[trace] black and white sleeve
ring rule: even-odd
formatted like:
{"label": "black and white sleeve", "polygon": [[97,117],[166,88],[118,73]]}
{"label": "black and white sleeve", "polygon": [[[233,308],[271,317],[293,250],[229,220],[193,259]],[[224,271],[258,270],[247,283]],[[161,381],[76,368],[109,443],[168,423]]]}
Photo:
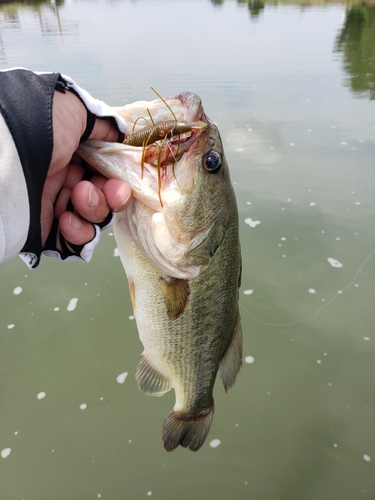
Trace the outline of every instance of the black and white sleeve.
{"label": "black and white sleeve", "polygon": [[19,254],[30,268],[38,267],[42,254],[56,256],[63,260],[79,260],[90,261],[93,250],[99,240],[100,230],[111,222],[111,215],[100,225],[95,224],[95,238],[84,246],[67,245],[59,233],[57,220],[54,224],[46,243],[42,248],[40,222],[42,193],[52,155],[53,143],[52,110],[53,97],[56,90],[63,92],[69,91],[75,93],[85,105],[87,112],[87,128],[81,139],[85,140],[90,134],[97,117],[111,119],[119,132],[120,142],[126,131],[126,123],[103,102],[95,99],[68,77],[57,73],[36,73],[20,68],[0,72],[0,263]]}

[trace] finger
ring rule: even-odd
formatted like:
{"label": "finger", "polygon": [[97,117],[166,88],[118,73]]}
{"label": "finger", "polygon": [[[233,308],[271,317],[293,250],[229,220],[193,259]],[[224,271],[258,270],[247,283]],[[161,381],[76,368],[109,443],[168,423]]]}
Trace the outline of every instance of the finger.
{"label": "finger", "polygon": [[80,181],[74,188],[72,192],[71,199],[76,211],[85,219],[91,222],[98,223],[103,221],[107,216],[110,210],[105,196],[101,190],[88,181]]}
{"label": "finger", "polygon": [[90,136],[91,139],[103,140],[104,141],[116,142],[118,138],[119,134],[117,130],[110,120],[104,119],[96,119],[94,127]]}
{"label": "finger", "polygon": [[83,219],[78,215],[74,213],[70,212],[64,212],[59,219],[59,224],[60,232],[67,242],[77,245],[83,245],[87,243],[93,239],[95,235],[95,230],[91,223]]}
{"label": "finger", "polygon": [[63,213],[67,211],[68,204],[70,200],[72,191],[68,188],[62,187],[55,201],[54,208],[54,214],[55,218],[59,218]]}
{"label": "finger", "polygon": [[106,197],[108,204],[112,211],[116,212],[120,212],[124,210],[130,203],[131,199],[131,189],[130,185],[121,180],[115,179],[110,179],[102,186],[102,190]]}

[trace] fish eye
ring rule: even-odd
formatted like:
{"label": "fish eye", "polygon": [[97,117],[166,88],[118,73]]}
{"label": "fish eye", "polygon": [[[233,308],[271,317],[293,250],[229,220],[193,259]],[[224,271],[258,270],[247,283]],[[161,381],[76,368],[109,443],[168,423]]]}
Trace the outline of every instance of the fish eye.
{"label": "fish eye", "polygon": [[215,151],[211,151],[205,156],[204,161],[204,165],[206,170],[210,173],[217,173],[221,169],[222,163],[221,156]]}

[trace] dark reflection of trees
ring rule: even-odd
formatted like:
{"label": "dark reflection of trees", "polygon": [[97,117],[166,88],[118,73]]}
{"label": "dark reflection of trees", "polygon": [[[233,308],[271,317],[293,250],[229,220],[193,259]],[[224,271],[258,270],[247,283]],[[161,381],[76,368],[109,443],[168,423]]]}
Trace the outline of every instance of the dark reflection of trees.
{"label": "dark reflection of trees", "polygon": [[360,3],[350,7],[347,12],[344,25],[336,40],[335,51],[343,54],[344,69],[348,76],[348,83],[353,92],[364,95],[368,95],[371,99],[375,99],[375,5],[371,5],[364,3]]}
{"label": "dark reflection of trees", "polygon": [[[4,27],[11,29],[22,29],[19,14],[22,9],[28,8],[37,13],[39,23],[42,34],[46,36],[54,35],[58,35],[62,38],[66,35],[70,36],[78,34],[78,24],[73,22],[62,24],[59,12],[60,7],[64,5],[64,0],[25,0],[8,2],[8,0],[0,0],[0,28]],[[5,49],[0,38],[0,52],[2,48],[3,55],[0,55],[4,60],[5,54]]]}
{"label": "dark reflection of trees", "polygon": [[[0,0],[0,11],[2,7],[2,5],[8,5],[8,8],[12,4],[14,4],[14,8],[17,9],[20,7],[31,6],[35,6],[45,4],[51,4],[50,0],[20,0],[16,2],[13,1],[15,0]],[[59,6],[63,5],[63,4],[65,0],[55,0],[55,5]]]}
{"label": "dark reflection of trees", "polygon": [[250,13],[251,18],[254,19],[258,18],[265,6],[265,2],[261,0],[237,0],[238,5],[239,4],[246,4],[248,5],[248,9]]}

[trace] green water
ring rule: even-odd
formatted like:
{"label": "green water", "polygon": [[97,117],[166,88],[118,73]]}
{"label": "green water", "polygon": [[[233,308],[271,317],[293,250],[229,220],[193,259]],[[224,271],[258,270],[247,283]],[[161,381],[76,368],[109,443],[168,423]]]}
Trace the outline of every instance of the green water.
{"label": "green water", "polygon": [[[78,0],[74,2],[0,4],[0,68],[18,66],[65,73],[97,97],[113,105],[152,98],[151,85],[166,97],[190,88],[201,96],[207,115],[219,125],[237,194],[243,255],[243,276],[240,303],[244,334],[244,365],[233,390],[226,395],[219,381],[215,388],[216,413],[207,443],[196,455],[182,448],[168,455],[161,444],[161,424],[173,404],[173,393],[155,399],[138,392],[133,375],[142,349],[138,338],[125,279],[111,230],[104,232],[91,264],[67,264],[45,258],[40,269],[31,272],[18,258],[0,266],[0,452],[0,500],[173,499],[225,500],[346,500],[375,499],[375,239],[374,228],[375,204],[375,5],[321,4],[314,6],[252,2],[194,0],[92,1]],[[66,310],[72,298],[78,299],[72,311]],[[127,371],[128,375],[121,384],[116,378]]]}

